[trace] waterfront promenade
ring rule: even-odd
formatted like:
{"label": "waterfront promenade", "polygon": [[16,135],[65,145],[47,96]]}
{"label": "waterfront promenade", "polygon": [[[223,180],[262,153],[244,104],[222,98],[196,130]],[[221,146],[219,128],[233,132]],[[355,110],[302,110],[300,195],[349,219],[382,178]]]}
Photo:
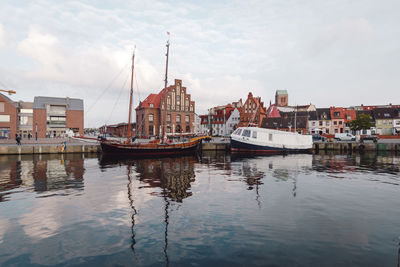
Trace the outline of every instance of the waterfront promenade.
{"label": "waterfront promenade", "polygon": [[12,139],[0,139],[0,155],[15,154],[46,154],[69,153],[96,153],[100,151],[100,148],[97,141],[93,140],[86,140],[74,138],[39,138],[36,141],[34,138],[28,139],[21,139],[21,145],[17,145],[16,141]]}

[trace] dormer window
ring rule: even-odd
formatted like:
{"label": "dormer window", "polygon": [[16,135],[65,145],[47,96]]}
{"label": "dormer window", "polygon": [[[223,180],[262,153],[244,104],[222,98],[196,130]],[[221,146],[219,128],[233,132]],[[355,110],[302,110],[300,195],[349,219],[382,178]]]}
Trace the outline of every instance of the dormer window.
{"label": "dormer window", "polygon": [[154,107],[153,103],[151,103],[149,104],[150,108],[153,108]]}

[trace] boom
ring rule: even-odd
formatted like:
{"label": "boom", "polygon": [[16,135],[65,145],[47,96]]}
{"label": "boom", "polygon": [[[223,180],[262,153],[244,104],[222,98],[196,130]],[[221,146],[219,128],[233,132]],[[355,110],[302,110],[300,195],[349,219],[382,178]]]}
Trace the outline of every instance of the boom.
{"label": "boom", "polygon": [[1,92],[5,92],[11,95],[11,94],[15,94],[16,92],[17,91],[9,90],[0,89]]}

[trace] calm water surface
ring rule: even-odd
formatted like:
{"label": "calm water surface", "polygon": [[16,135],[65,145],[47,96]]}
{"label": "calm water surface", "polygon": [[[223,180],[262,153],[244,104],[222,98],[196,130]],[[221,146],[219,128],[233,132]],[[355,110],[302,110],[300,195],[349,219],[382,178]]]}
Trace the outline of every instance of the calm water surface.
{"label": "calm water surface", "polygon": [[301,155],[254,157],[235,157],[223,154],[203,154],[202,156],[155,159],[121,159],[82,155],[15,156],[0,157],[0,266],[238,266],[398,266],[400,233],[400,156],[367,154],[363,155]]}

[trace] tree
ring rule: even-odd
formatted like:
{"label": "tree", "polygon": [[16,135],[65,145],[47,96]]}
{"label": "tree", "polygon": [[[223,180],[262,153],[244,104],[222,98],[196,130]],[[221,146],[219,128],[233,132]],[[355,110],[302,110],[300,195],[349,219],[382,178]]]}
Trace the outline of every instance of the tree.
{"label": "tree", "polygon": [[349,121],[349,126],[352,131],[368,130],[369,129],[374,126],[374,124],[371,120],[371,119],[370,115],[364,114],[360,114],[356,119],[350,122]]}

